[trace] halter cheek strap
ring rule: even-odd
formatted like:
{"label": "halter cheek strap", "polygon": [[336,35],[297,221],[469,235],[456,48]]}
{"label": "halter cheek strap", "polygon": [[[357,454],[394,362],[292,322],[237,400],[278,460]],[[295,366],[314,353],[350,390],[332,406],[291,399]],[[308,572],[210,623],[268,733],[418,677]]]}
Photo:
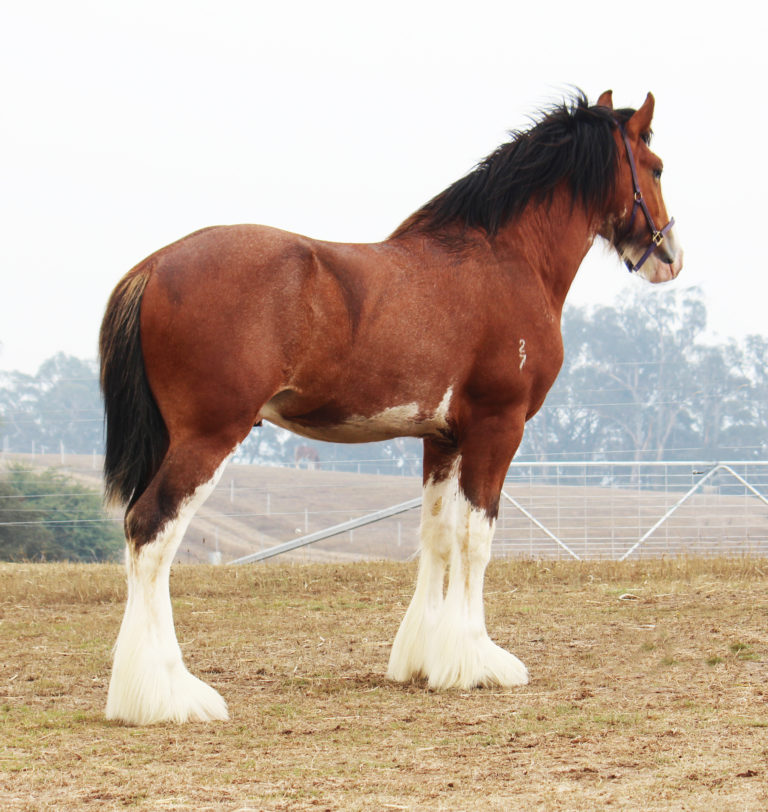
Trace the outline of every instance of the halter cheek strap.
{"label": "halter cheek strap", "polygon": [[651,255],[663,242],[667,234],[673,226],[675,221],[673,216],[661,230],[657,229],[641,191],[633,153],[629,140],[623,127],[620,129],[625,146],[632,177],[634,197],[633,207],[626,233],[631,234],[638,208],[642,210],[651,233],[651,240],[640,260],[634,265],[628,257],[624,260],[629,272],[637,272]]}

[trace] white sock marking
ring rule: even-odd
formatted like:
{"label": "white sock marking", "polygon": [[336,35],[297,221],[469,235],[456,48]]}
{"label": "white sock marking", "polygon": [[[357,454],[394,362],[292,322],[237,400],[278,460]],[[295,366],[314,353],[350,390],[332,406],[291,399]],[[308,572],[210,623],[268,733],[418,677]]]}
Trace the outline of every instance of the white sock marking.
{"label": "white sock marking", "polygon": [[171,563],[192,517],[214,488],[224,470],[228,457],[217,470],[211,480],[203,484],[181,505],[177,517],[166,524],[153,540],[134,553],[129,545],[126,549],[126,562],[128,585],[128,598],[122,623],[114,651],[114,661],[107,702],[106,717],[134,724],[149,724],[161,721],[174,721],[228,719],[226,704],[216,691],[189,673],[184,664],[175,633],[169,589],[169,579]]}
{"label": "white sock marking", "polygon": [[[478,685],[518,685],[528,682],[527,670],[518,659],[492,642],[486,631],[483,601],[484,572],[489,560],[494,527],[483,512],[473,507],[460,490],[458,473],[460,464],[458,459],[448,478],[437,483],[430,480],[425,484],[421,530],[422,552],[414,595],[393,644],[388,671],[390,679],[402,681],[418,676],[427,677],[432,688],[468,688]],[[447,568],[449,576],[447,589],[443,596],[443,584]]]}

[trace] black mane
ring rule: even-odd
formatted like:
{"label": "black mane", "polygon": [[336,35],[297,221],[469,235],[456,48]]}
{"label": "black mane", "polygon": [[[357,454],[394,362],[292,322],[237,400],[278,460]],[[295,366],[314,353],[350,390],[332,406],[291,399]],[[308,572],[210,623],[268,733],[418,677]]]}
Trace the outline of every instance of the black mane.
{"label": "black mane", "polygon": [[574,97],[545,112],[528,130],[510,132],[511,140],[499,147],[464,177],[454,183],[416,212],[396,231],[395,236],[415,227],[432,233],[452,223],[482,228],[491,236],[523,210],[530,201],[542,202],[550,198],[554,190],[561,182],[566,181],[573,201],[589,209],[603,207],[614,187],[619,155],[613,132],[617,125],[625,123],[635,111],[630,109],[613,110],[600,106],[589,106],[586,96],[579,91]]}

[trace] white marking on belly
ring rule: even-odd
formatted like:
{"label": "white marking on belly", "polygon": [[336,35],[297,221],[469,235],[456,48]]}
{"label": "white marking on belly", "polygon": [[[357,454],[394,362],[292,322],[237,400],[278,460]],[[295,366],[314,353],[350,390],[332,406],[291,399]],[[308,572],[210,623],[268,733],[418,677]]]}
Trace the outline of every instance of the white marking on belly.
{"label": "white marking on belly", "polygon": [[357,442],[383,440],[399,436],[423,436],[446,430],[448,426],[447,418],[453,391],[452,385],[446,391],[437,407],[431,412],[415,401],[387,408],[370,416],[362,415],[352,415],[336,426],[305,426],[286,419],[273,407],[268,403],[261,410],[262,417],[275,424],[309,438],[339,442]]}

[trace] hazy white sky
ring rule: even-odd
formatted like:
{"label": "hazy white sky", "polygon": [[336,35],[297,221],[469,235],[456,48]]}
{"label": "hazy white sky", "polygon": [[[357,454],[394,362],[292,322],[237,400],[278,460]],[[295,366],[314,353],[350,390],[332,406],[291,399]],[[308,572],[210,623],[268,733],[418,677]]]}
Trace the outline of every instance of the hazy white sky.
{"label": "hazy white sky", "polygon": [[[470,168],[540,107],[560,98],[569,84],[581,87],[592,100],[609,87],[618,106],[639,106],[650,89],[657,98],[654,147],[665,161],[664,194],[686,251],[686,266],[675,286],[700,286],[706,294],[712,329],[722,336],[768,331],[765,315],[768,278],[761,253],[768,176],[763,145],[768,119],[763,93],[767,64],[758,6],[731,2],[719,18],[690,3],[575,3],[459,2],[286,2],[174,0],[89,1],[27,0],[4,9],[0,31],[2,122],[0,129],[0,368],[34,372],[41,361],[60,350],[82,357],[95,357],[98,328],[107,297],[122,273],[155,249],[204,225],[256,221],[327,239],[367,242],[383,238],[408,214]],[[610,302],[640,283],[600,248],[588,257],[571,292],[572,303]]]}

